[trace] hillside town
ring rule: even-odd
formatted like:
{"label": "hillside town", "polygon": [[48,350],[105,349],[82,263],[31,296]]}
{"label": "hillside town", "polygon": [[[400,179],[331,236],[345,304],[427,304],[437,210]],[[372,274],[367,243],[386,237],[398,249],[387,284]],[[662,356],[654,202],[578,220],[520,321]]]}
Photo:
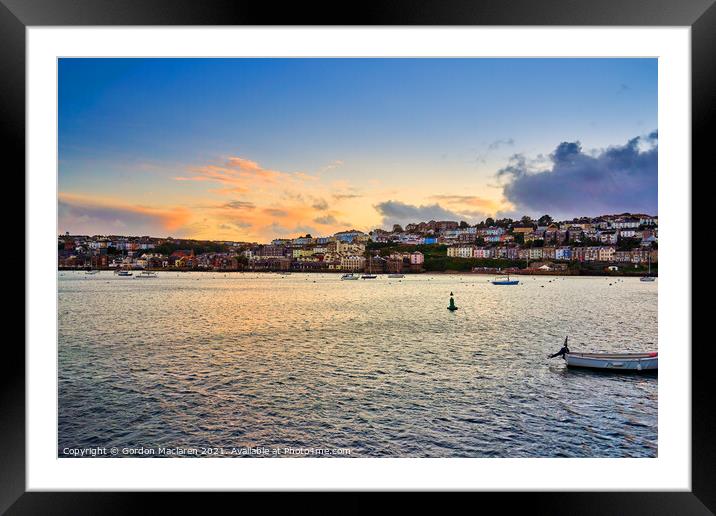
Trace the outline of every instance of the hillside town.
{"label": "hillside town", "polygon": [[642,270],[646,264],[655,267],[658,262],[658,218],[649,214],[625,214],[577,218],[567,221],[554,221],[548,214],[534,220],[526,216],[519,220],[489,218],[475,225],[454,221],[435,221],[412,223],[403,227],[397,224],[390,229],[376,229],[367,233],[356,230],[341,231],[329,236],[315,237],[309,234],[295,238],[280,238],[264,244],[232,241],[203,241],[183,239],[108,235],[73,235],[68,232],[58,237],[58,268],[63,269],[115,269],[124,268],[156,270],[264,271],[415,273],[430,271],[480,271],[509,270],[516,272],[578,273],[582,270],[597,271]]}

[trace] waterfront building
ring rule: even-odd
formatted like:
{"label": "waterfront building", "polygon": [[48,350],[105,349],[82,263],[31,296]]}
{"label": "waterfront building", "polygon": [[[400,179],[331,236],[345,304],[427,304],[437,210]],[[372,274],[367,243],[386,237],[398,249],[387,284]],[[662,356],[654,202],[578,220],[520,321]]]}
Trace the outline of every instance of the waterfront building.
{"label": "waterfront building", "polygon": [[603,247],[599,247],[598,254],[598,261],[609,262],[613,260],[615,251],[615,248],[611,246],[605,246]]}
{"label": "waterfront building", "polygon": [[285,256],[286,250],[285,246],[277,245],[263,245],[256,248],[253,252],[253,257],[260,259],[277,258],[281,258]]}
{"label": "waterfront building", "polygon": [[315,248],[296,248],[291,250],[292,257],[295,259],[299,259],[312,256],[315,252]]}
{"label": "waterfront building", "polygon": [[542,258],[545,260],[555,260],[556,258],[556,248],[554,247],[546,247],[542,248]]}
{"label": "waterfront building", "polygon": [[360,271],[364,270],[366,261],[365,257],[356,255],[351,255],[340,258],[340,264],[341,270],[356,271]]}
{"label": "waterfront building", "polygon": [[542,259],[543,255],[543,249],[540,247],[533,247],[528,249],[528,255],[530,260],[538,260]]}
{"label": "waterfront building", "polygon": [[448,257],[461,258],[473,258],[475,246],[471,245],[456,245],[448,247],[447,252]]}
{"label": "waterfront building", "polygon": [[562,246],[563,247],[556,248],[555,251],[555,260],[571,260],[572,256],[571,248],[570,247]]}
{"label": "waterfront building", "polygon": [[476,247],[474,249],[473,258],[481,258],[483,259],[488,258],[493,258],[494,255],[493,248],[489,247]]}

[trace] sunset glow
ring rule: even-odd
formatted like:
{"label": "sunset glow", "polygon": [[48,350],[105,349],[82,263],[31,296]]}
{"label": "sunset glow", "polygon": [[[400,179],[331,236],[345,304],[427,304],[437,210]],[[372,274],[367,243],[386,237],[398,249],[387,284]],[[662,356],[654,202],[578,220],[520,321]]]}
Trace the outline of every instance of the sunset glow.
{"label": "sunset glow", "polygon": [[[608,148],[626,146],[631,139],[654,146],[657,125],[656,94],[656,59],[507,59],[200,59],[61,59],[59,66],[59,231],[87,234],[128,234],[224,240],[261,241],[302,234],[325,235],[352,228],[365,231],[411,221],[448,219],[478,222],[489,216],[540,215],[540,201],[524,194],[519,182],[529,177],[529,191],[539,191],[538,181],[559,177],[554,151],[563,142],[581,142],[581,154],[590,159]],[[589,211],[617,211],[613,193],[598,184],[582,194],[587,198],[605,197],[591,208],[572,192],[573,200],[549,199],[556,216],[590,215]],[[656,200],[643,195],[637,207],[620,198],[624,210],[656,208]],[[521,176],[513,171],[515,162],[523,165]]]}

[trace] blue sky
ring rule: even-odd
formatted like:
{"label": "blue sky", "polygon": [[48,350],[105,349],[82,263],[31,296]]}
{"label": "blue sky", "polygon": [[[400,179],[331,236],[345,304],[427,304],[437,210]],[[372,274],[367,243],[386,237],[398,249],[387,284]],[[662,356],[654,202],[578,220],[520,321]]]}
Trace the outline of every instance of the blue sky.
{"label": "blue sky", "polygon": [[[524,156],[529,185],[555,183],[554,171],[572,181],[596,173],[630,177],[631,170],[611,169],[606,148],[625,146],[638,136],[637,154],[656,149],[656,140],[646,137],[657,129],[657,59],[61,59],[59,63],[59,150],[60,230],[91,233],[172,231],[177,235],[207,238],[261,239],[311,230],[322,235],[349,225],[364,229],[400,221],[400,214],[454,215],[472,222],[489,215],[549,212],[554,216],[594,215],[579,210],[606,209],[617,211],[656,210],[656,170],[639,170],[634,196],[619,196],[622,206],[611,203],[609,187],[586,191],[605,197],[597,203],[564,202],[550,194],[543,203],[514,184],[526,178],[500,172],[517,156]],[[580,162],[592,172],[556,166],[550,157],[561,142],[580,142]],[[389,209],[395,206],[416,207],[418,212]],[[648,169],[651,160],[640,160]]]}

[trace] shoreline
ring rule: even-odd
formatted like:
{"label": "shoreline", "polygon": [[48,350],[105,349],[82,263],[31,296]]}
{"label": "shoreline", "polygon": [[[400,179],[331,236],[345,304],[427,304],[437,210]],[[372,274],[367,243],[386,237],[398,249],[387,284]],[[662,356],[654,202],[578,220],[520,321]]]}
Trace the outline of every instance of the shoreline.
{"label": "shoreline", "polygon": [[[360,271],[345,271],[323,270],[319,271],[303,270],[296,271],[290,270],[221,270],[165,268],[153,269],[132,269],[132,272],[150,271],[155,272],[174,272],[181,273],[194,272],[220,274],[234,273],[283,274],[332,274],[341,275],[349,273],[356,274],[367,274]],[[602,272],[592,271],[580,271],[576,272],[566,271],[546,271],[510,270],[509,274],[515,276],[548,276],[571,277],[632,277],[639,278],[647,275],[641,272],[606,271]],[[506,275],[505,271],[468,271],[446,270],[439,271],[404,272],[405,277],[424,275],[465,275],[498,276]],[[96,269],[78,268],[58,267],[57,272],[84,272],[88,270],[95,270],[105,272],[114,272],[116,268],[106,268]],[[371,274],[386,275],[395,273],[383,272],[376,272]],[[659,274],[650,275],[657,278]]]}

